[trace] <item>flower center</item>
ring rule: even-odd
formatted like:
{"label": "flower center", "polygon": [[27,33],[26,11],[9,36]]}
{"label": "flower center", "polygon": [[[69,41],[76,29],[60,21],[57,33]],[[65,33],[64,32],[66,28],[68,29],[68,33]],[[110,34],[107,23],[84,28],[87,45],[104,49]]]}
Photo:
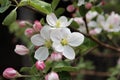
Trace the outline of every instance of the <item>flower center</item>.
{"label": "flower center", "polygon": [[48,48],[50,48],[52,44],[51,40],[47,40],[45,43],[45,46]]}
{"label": "flower center", "polygon": [[113,25],[112,24],[108,27],[111,29],[113,29]]}
{"label": "flower center", "polygon": [[60,27],[60,22],[61,21],[57,20],[56,25],[57,29],[58,28]]}
{"label": "flower center", "polygon": [[61,43],[63,46],[68,44],[67,38],[66,40],[65,38],[61,40]]}

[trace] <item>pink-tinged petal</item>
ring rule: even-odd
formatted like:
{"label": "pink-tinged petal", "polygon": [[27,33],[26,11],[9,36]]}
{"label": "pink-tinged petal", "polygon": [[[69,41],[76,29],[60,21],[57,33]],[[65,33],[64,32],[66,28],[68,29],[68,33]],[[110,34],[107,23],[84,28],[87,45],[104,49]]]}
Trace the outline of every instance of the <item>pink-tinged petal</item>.
{"label": "pink-tinged petal", "polygon": [[69,46],[64,46],[64,48],[63,55],[67,58],[71,60],[73,60],[75,57],[75,53],[73,49],[74,48],[72,48]]}
{"label": "pink-tinged petal", "polygon": [[34,45],[39,46],[44,45],[45,41],[41,36],[40,34],[35,34],[37,35],[33,35],[31,38],[31,41]]}
{"label": "pink-tinged petal", "polygon": [[38,48],[35,52],[35,56],[34,54],[35,59],[42,61],[46,59],[47,59],[48,55],[49,55],[48,48],[44,47],[42,47]]}
{"label": "pink-tinged petal", "polygon": [[54,13],[50,13],[52,14],[47,15],[46,19],[47,23],[51,26],[55,26],[56,24],[57,18],[55,14]]}
{"label": "pink-tinged petal", "polygon": [[74,46],[74,47],[78,46],[82,44],[84,40],[84,36],[80,33],[76,32],[73,32],[73,33],[69,35],[68,40],[68,42],[70,46]]}

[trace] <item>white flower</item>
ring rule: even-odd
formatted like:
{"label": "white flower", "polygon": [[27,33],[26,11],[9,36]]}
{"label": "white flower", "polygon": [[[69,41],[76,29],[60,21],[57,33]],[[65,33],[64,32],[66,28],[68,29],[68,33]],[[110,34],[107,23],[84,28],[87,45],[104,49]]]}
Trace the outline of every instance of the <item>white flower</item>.
{"label": "white flower", "polygon": [[73,19],[70,19],[68,22],[68,20],[65,16],[61,16],[58,20],[55,14],[54,13],[50,13],[52,14],[47,15],[46,19],[48,24],[54,28],[57,28],[66,27],[70,25]]}
{"label": "white flower", "polygon": [[116,32],[120,31],[120,15],[116,14],[113,12],[112,11],[111,15],[109,15],[105,22],[102,23],[103,29],[109,32]]}
{"label": "white flower", "polygon": [[53,42],[53,48],[57,51],[62,53],[66,58],[71,59],[71,60],[75,58],[75,53],[72,47],[70,46],[76,47],[82,44],[84,40],[84,36],[80,33],[76,32],[71,33],[69,29],[67,28],[60,28],[62,29],[57,29],[51,32],[51,38]]}
{"label": "white flower", "polygon": [[88,22],[89,21],[96,17],[98,14],[96,11],[90,11],[86,14],[86,18]]}
{"label": "white flower", "polygon": [[78,4],[76,5],[80,6],[86,3],[85,2],[84,0],[78,0]]}
{"label": "white flower", "polygon": [[49,26],[45,26],[41,29],[40,34],[36,34],[31,37],[31,42],[36,46],[40,46],[35,52],[35,53],[34,57],[38,60],[44,60],[48,57],[49,53],[48,49],[51,47],[52,43],[50,37],[50,30],[51,30]]}

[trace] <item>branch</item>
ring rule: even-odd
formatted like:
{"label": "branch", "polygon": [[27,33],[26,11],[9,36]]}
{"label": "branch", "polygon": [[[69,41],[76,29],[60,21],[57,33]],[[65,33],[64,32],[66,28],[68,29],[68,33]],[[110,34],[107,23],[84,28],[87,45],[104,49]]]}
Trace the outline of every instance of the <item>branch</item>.
{"label": "branch", "polygon": [[78,74],[88,75],[95,76],[106,77],[110,76],[110,73],[108,72],[98,72],[90,70],[81,70],[78,72],[72,72],[71,74],[72,76],[76,76]]}

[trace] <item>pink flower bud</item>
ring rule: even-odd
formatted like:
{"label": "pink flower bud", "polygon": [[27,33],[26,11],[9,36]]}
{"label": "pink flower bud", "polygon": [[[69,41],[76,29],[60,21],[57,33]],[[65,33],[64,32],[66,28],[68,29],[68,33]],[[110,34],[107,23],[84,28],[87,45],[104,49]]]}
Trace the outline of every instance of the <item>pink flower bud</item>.
{"label": "pink flower bud", "polygon": [[59,77],[57,73],[56,72],[52,72],[50,73],[45,76],[45,80],[59,80]]}
{"label": "pink flower bud", "polygon": [[68,5],[67,10],[69,12],[73,12],[75,9],[76,8],[72,5]]}
{"label": "pink flower bud", "polygon": [[25,55],[29,53],[29,49],[27,48],[23,45],[16,45],[15,50],[14,50],[17,54],[21,55]]}
{"label": "pink flower bud", "polygon": [[34,23],[33,28],[35,31],[35,32],[39,32],[41,30],[42,26],[40,22],[36,20]]}
{"label": "pink flower bud", "polygon": [[106,4],[105,0],[102,0],[101,2],[101,6],[102,4],[103,6]]}
{"label": "pink flower bud", "polygon": [[15,78],[18,74],[18,73],[15,69],[11,68],[6,68],[3,73],[3,77],[7,78],[8,79]]}
{"label": "pink flower bud", "polygon": [[27,28],[25,31],[25,35],[29,37],[31,37],[34,33],[34,29],[32,28]]}
{"label": "pink flower bud", "polygon": [[39,70],[44,70],[45,68],[45,63],[42,61],[37,61],[35,64],[36,68]]}
{"label": "pink flower bud", "polygon": [[26,26],[26,21],[21,20],[23,21],[18,21],[18,23],[21,28]]}
{"label": "pink flower bud", "polygon": [[54,61],[58,61],[62,59],[62,54],[61,53],[57,53],[55,52],[51,54],[50,59]]}
{"label": "pink flower bud", "polygon": [[90,3],[86,3],[85,6],[86,9],[91,9],[92,5],[92,3],[88,2]]}

